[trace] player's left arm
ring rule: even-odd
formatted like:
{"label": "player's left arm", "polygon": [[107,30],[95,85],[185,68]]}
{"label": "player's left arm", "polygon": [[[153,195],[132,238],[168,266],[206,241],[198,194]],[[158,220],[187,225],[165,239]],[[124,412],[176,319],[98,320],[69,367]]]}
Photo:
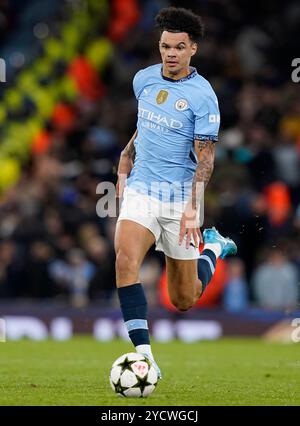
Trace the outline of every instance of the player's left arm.
{"label": "player's left arm", "polygon": [[211,87],[207,86],[203,93],[199,94],[200,98],[197,100],[196,105],[193,111],[195,120],[194,129],[194,147],[198,162],[193,179],[191,199],[187,203],[185,210],[182,216],[180,230],[180,245],[186,234],[186,247],[189,248],[191,237],[193,237],[195,243],[198,247],[198,241],[203,241],[200,229],[200,219],[199,210],[200,204],[203,200],[204,191],[209,181],[213,171],[214,166],[215,148],[215,144],[218,140],[218,135],[220,124],[220,113],[217,98]]}
{"label": "player's left arm", "polygon": [[180,227],[179,244],[181,244],[185,235],[186,235],[186,247],[190,247],[191,237],[192,237],[197,247],[199,242],[203,242],[199,221],[199,210],[200,204],[203,198],[204,191],[211,177],[214,168],[215,148],[215,142],[209,140],[205,141],[197,140],[194,141],[194,147],[198,162],[193,179],[191,199],[187,203],[186,207],[181,219]]}
{"label": "player's left arm", "polygon": [[215,151],[215,142],[211,141],[205,141],[195,140],[194,143],[195,152],[197,157],[198,162],[196,170],[194,175],[192,187],[192,198],[191,202],[193,210],[197,210],[201,201],[201,197],[210,179],[213,172],[214,167]]}

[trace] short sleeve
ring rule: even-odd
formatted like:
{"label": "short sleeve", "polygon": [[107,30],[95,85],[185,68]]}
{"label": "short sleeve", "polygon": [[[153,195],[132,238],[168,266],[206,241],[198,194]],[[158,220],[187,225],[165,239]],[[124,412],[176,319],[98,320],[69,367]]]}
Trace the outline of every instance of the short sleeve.
{"label": "short sleeve", "polygon": [[213,93],[208,95],[202,103],[200,107],[194,112],[195,116],[194,139],[205,141],[212,140],[210,141],[217,142],[218,140],[218,135],[220,124],[220,114],[217,97]]}
{"label": "short sleeve", "polygon": [[144,70],[139,70],[135,75],[133,79],[133,89],[136,99],[138,100],[143,90],[144,86]]}

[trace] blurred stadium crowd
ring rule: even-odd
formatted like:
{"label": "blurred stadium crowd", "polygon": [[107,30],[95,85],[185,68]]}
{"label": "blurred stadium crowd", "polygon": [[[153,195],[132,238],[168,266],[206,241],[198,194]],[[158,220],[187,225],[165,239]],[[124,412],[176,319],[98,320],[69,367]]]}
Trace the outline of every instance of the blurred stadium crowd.
{"label": "blurred stadium crowd", "polygon": [[[287,2],[222,0],[200,1],[134,0],[43,0],[10,1],[0,0],[0,57],[6,60],[7,83],[0,83],[0,299],[17,298],[64,300],[80,307],[92,302],[107,305],[114,303],[114,261],[113,240],[116,218],[99,218],[95,211],[99,196],[95,189],[101,181],[116,182],[116,168],[121,151],[135,130],[137,104],[132,91],[132,78],[138,70],[160,61],[158,49],[158,35],[153,27],[154,17],[161,7],[170,5],[187,7],[203,16],[206,29],[206,35],[192,64],[211,82],[218,96],[221,110],[221,129],[214,173],[205,195],[205,227],[217,226],[222,234],[230,235],[238,244],[238,257],[219,264],[215,281],[207,290],[207,296],[199,305],[220,306],[227,310],[238,311],[252,304],[269,309],[295,309],[299,304],[300,250],[300,88],[291,79],[291,62],[295,55],[300,23],[300,4],[296,1]],[[164,256],[152,249],[141,270],[141,280],[146,285],[150,303],[169,306],[165,290]]]}

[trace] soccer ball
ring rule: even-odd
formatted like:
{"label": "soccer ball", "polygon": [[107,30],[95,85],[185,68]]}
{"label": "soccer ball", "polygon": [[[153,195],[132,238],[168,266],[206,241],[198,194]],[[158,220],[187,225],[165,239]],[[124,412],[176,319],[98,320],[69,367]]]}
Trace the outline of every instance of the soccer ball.
{"label": "soccer ball", "polygon": [[157,373],[150,360],[141,354],[135,353],[126,353],[118,358],[113,364],[110,373],[110,383],[114,392],[125,397],[147,397],[153,392],[157,384],[158,376],[157,378]]}

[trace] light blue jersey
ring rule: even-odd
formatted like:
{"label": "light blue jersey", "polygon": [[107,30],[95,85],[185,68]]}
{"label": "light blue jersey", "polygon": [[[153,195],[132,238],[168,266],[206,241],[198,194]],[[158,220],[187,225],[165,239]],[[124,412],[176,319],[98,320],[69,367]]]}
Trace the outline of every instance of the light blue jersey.
{"label": "light blue jersey", "polygon": [[138,102],[138,118],[137,125],[138,135],[134,142],[136,153],[134,165],[126,184],[140,192],[148,194],[163,201],[178,201],[185,200],[190,196],[193,177],[197,165],[197,161],[194,150],[194,139],[217,142],[220,122],[220,116],[217,98],[209,82],[197,73],[196,69],[192,68],[189,75],[179,80],[174,80],[162,76],[162,64],[158,64],[139,71],[135,76],[133,82],[133,89]]}

